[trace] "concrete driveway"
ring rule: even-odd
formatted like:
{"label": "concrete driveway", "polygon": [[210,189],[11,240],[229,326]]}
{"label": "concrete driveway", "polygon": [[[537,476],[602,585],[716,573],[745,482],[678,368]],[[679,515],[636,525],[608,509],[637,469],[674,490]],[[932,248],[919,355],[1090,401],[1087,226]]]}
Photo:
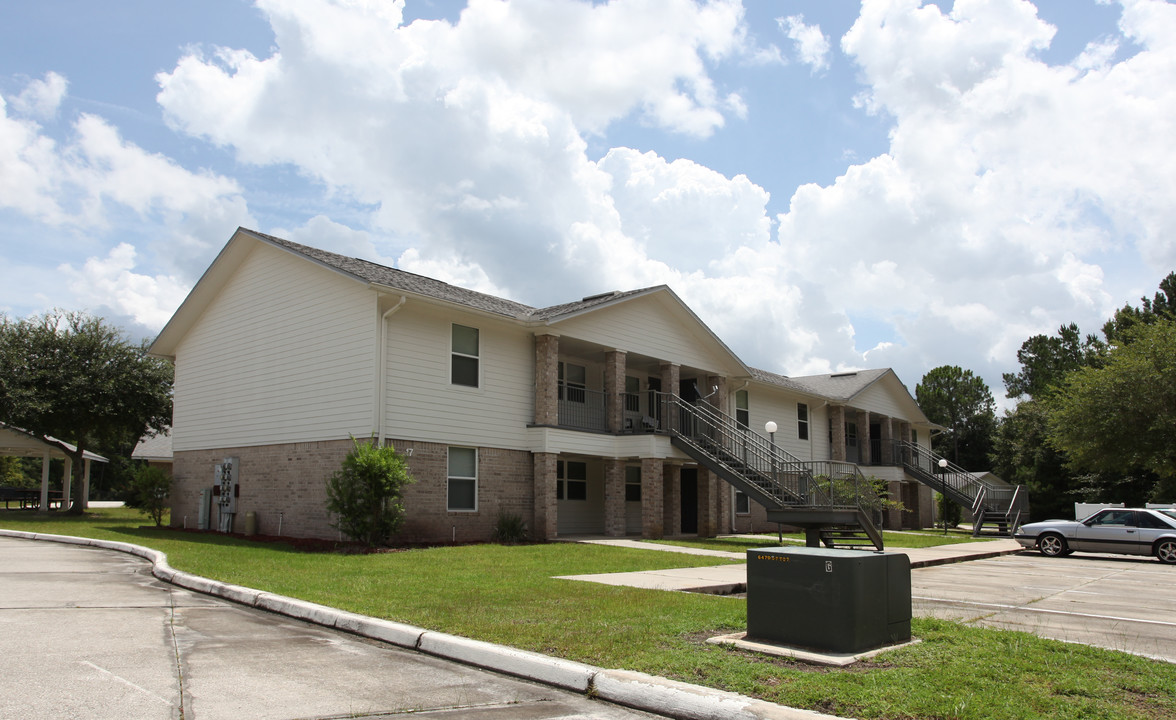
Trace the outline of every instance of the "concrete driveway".
{"label": "concrete driveway", "polygon": [[648,718],[652,716],[571,693],[401,649],[191,592],[154,579],[147,561],[107,550],[0,537],[0,718],[43,720],[63,718],[212,720],[365,717],[387,717],[411,712],[414,718],[540,719],[559,718]]}
{"label": "concrete driveway", "polygon": [[1091,645],[1176,662],[1176,566],[1163,565],[1153,558],[1077,554],[1062,558],[1046,558],[1034,552],[912,570],[913,614],[951,619],[976,625],[1023,631],[1043,637]]}

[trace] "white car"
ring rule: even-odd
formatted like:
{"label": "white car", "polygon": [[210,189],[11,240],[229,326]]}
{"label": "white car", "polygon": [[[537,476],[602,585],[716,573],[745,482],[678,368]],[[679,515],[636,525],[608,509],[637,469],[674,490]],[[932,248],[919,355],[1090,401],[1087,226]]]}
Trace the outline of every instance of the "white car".
{"label": "white car", "polygon": [[1067,555],[1074,551],[1145,555],[1154,555],[1165,564],[1176,564],[1176,510],[1125,508],[1108,508],[1099,511],[1080,521],[1050,520],[1023,525],[1014,537],[1025,548],[1036,548],[1044,555],[1054,557]]}

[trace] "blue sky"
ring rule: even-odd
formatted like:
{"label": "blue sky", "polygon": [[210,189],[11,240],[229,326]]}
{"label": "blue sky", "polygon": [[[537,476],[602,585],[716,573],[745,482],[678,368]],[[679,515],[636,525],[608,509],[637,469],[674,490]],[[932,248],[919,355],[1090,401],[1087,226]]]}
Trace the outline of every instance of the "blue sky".
{"label": "blue sky", "polygon": [[865,367],[893,367],[912,389],[927,370],[945,363],[982,374],[998,398],[1022,340],[1072,321],[1093,332],[1115,308],[1151,292],[1176,263],[1176,133],[1176,7],[1162,0],[966,0],[766,1],[622,0],[592,4],[569,0],[479,0],[471,3],[362,0],[121,0],[111,3],[48,0],[0,6],[0,312],[19,317],[57,307],[101,313],[146,338],[157,332],[238,224],[540,306],[609,290],[668,283],[747,363],[791,376]]}

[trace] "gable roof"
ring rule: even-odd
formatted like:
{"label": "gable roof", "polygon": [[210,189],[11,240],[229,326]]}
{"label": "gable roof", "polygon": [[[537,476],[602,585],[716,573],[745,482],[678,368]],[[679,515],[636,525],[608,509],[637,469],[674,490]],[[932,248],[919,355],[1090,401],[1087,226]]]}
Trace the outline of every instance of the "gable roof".
{"label": "gable roof", "polygon": [[850,404],[868,389],[881,382],[886,383],[901,390],[901,395],[924,422],[936,428],[941,428],[930,421],[922,411],[914,397],[891,368],[883,368],[792,378],[791,381],[837,404]]}
{"label": "gable roof", "polygon": [[662,285],[627,291],[614,291],[586,297],[577,301],[540,308],[460,287],[421,275],[297,243],[240,226],[151,345],[150,353],[157,356],[172,357],[179,341],[225,284],[236,267],[256,242],[294,254],[319,266],[380,290],[411,294],[423,298],[459,306],[528,324],[548,325],[585,313],[611,307],[638,297],[664,293],[732,359],[736,368],[747,369],[741,360],[681,300],[668,286]]}
{"label": "gable roof", "polygon": [[[76,446],[49,436],[40,437],[20,428],[0,423],[0,456],[33,457],[40,457],[47,454],[54,458],[65,458],[68,453],[76,452]],[[83,451],[83,459],[98,462],[108,462],[107,458],[89,451]]]}

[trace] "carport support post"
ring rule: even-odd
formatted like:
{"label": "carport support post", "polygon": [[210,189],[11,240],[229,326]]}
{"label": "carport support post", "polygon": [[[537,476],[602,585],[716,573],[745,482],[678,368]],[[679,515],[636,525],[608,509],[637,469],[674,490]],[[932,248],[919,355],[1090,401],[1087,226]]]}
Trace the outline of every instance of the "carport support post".
{"label": "carport support post", "polygon": [[65,511],[69,509],[69,504],[71,496],[72,484],[72,458],[67,454],[64,461],[63,490],[61,503],[59,507],[60,511]]}
{"label": "carport support post", "polygon": [[51,458],[48,453],[44,453],[42,457],[42,466],[41,489],[40,503],[39,507],[41,511],[45,511],[49,509],[49,478]]}

